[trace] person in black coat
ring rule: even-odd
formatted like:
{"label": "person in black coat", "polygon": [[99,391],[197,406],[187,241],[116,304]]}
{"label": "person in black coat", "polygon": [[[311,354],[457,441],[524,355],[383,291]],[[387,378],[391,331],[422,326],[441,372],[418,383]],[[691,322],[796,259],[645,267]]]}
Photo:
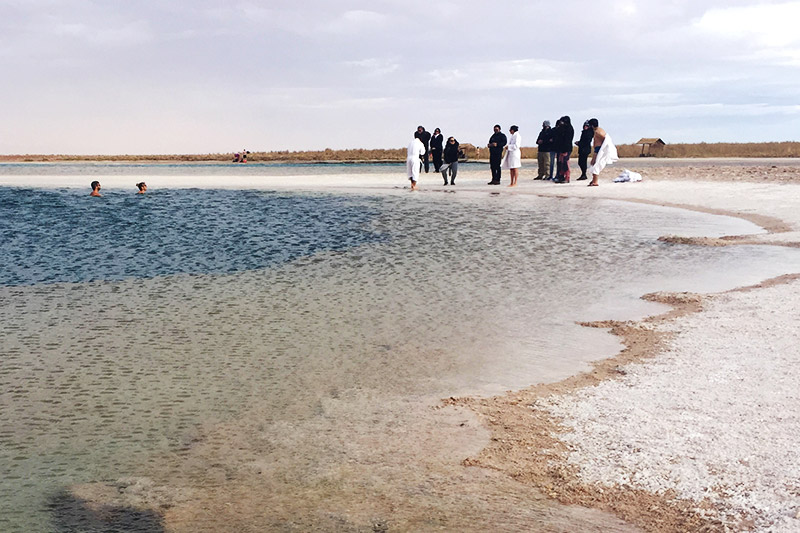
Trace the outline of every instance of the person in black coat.
{"label": "person in black coat", "polygon": [[455,180],[458,169],[458,161],[460,149],[458,141],[452,136],[448,138],[443,150],[444,164],[441,168],[442,175],[444,179],[444,185],[448,185],[448,173],[450,177],[450,185],[455,185]]}
{"label": "person in black coat", "polygon": [[555,144],[554,148],[557,153],[557,174],[554,182],[559,183],[569,183],[570,179],[569,158],[573,147],[574,129],[571,124],[571,120],[569,116],[562,116],[557,126],[554,140]]}
{"label": "person in black coat", "polygon": [[502,133],[502,129],[500,125],[495,125],[493,134],[489,140],[488,146],[490,154],[490,167],[492,176],[492,180],[487,184],[492,185],[500,185],[501,175],[501,164],[503,149],[507,143],[507,137]]}
{"label": "person in black coat", "polygon": [[436,128],[430,140],[430,151],[432,158],[435,172],[439,172],[442,165],[443,143],[444,139],[439,128]]}
{"label": "person in black coat", "polygon": [[420,139],[425,148],[425,152],[423,156],[423,163],[425,172],[428,173],[429,171],[429,162],[430,144],[431,136],[430,132],[427,132],[424,127],[420,125],[417,129],[414,137]]}
{"label": "person in black coat", "polygon": [[581,170],[581,175],[577,180],[585,180],[589,178],[586,173],[588,168],[588,158],[591,153],[594,131],[588,120],[583,123],[583,129],[579,140],[575,143],[578,147],[578,163]]}
{"label": "person in black coat", "polygon": [[540,180],[544,179],[548,176],[549,170],[552,166],[550,160],[550,154],[549,154],[552,143],[552,138],[550,121],[545,120],[542,125],[542,129],[539,134],[536,141],[538,154],[538,174],[535,180]]}

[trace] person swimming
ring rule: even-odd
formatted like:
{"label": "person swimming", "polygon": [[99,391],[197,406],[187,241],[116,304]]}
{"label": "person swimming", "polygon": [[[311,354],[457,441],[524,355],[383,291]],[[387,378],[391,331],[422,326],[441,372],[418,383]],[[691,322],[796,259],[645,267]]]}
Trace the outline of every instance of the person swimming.
{"label": "person swimming", "polygon": [[100,193],[101,186],[99,181],[93,181],[91,184],[92,191],[89,196],[99,197],[103,196]]}
{"label": "person swimming", "polygon": [[144,194],[147,190],[147,186],[145,182],[141,182],[136,184],[137,189],[138,187],[138,193],[136,194]]}

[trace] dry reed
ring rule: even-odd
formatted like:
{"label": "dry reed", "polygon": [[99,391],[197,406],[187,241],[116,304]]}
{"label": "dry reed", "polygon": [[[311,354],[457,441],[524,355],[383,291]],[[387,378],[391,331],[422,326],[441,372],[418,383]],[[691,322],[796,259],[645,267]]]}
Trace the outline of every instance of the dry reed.
{"label": "dry reed", "polygon": [[[721,143],[667,144],[658,156],[664,158],[721,158],[744,157],[775,158],[781,157],[788,158],[800,157],[800,142],[767,142],[763,143]],[[397,162],[404,161],[406,156],[406,148],[396,149],[350,149],[338,150],[328,149],[317,151],[286,151],[252,152],[248,154],[248,162]],[[232,152],[211,154],[135,155],[0,155],[0,162],[86,162],[93,161],[116,162],[229,162],[234,158]],[[487,160],[489,156],[487,147],[480,148],[468,143],[462,143],[461,147],[468,160]],[[618,150],[621,157],[638,157],[642,151],[641,145],[631,144],[618,145]],[[522,147],[522,157],[528,159],[536,159],[538,150],[533,147]],[[577,149],[573,149],[573,156],[577,156]]]}

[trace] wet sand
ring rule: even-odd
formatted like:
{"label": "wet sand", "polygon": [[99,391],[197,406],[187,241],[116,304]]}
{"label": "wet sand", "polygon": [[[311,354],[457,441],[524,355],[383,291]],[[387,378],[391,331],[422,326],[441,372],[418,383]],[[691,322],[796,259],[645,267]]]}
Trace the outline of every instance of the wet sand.
{"label": "wet sand", "polygon": [[[755,432],[762,423],[759,411],[727,410],[725,400],[710,393],[730,385],[721,381],[707,391],[676,376],[665,390],[657,372],[627,385],[631,365],[646,369],[660,364],[668,356],[692,363],[691,345],[710,346],[709,353],[733,351],[732,345],[712,345],[724,335],[707,325],[718,321],[731,327],[748,322],[748,346],[736,342],[734,379],[745,378],[759,370],[759,383],[796,378],[796,344],[785,342],[797,321],[786,311],[777,325],[774,316],[752,312],[797,301],[797,284],[788,277],[752,291],[719,295],[657,294],[649,299],[676,306],[674,311],[636,323],[596,322],[585,326],[609,329],[627,345],[619,356],[596,364],[592,371],[559,382],[491,398],[454,398],[443,400],[441,409],[429,409],[434,397],[413,405],[376,405],[369,396],[341,399],[363,405],[363,416],[347,422],[359,442],[321,443],[312,457],[294,457],[292,439],[312,434],[331,435],[332,425],[265,427],[257,410],[236,421],[208,428],[187,446],[187,487],[171,486],[158,479],[136,479],[74,487],[73,497],[101,515],[120,508],[157,509],[167,531],[231,530],[450,531],[520,530],[536,523],[539,531],[690,531],[736,529],[796,526],[797,492],[791,486],[772,502],[779,512],[770,516],[762,487],[770,487],[765,478],[783,470],[790,486],[794,458],[776,442],[757,441],[756,458],[775,456],[778,464],[766,472],[752,468],[753,478],[719,467],[718,443],[737,439],[733,430],[751,422]],[[753,166],[721,160],[700,165],[637,166],[633,159],[606,169],[599,188],[586,188],[583,181],[564,185],[532,181],[532,161],[523,170],[518,188],[496,187],[496,193],[607,199],[648,203],[741,217],[761,224],[768,233],[708,241],[665,235],[674,242],[724,245],[750,243],[798,246],[800,236],[800,167],[794,164]],[[712,418],[715,439],[695,447],[684,471],[717,470],[720,475],[693,492],[648,463],[648,458],[666,459],[656,452],[665,432],[693,437]],[[693,400],[671,408],[677,422],[659,425],[659,435],[643,435],[636,429],[650,425],[647,418],[619,425],[620,414],[606,406],[631,405],[630,391],[645,399],[679,394]],[[296,502],[287,502],[281,487],[299,480],[269,476],[271,466],[261,459],[266,452],[285,458],[286,464],[314,462],[318,475],[303,481],[312,500],[330,498],[325,513],[312,506],[298,511]],[[330,177],[280,178],[255,183],[253,187],[352,190],[403,188],[401,178]],[[369,449],[385,479],[404,478],[412,490],[402,495],[393,494],[373,475],[362,477],[370,482],[354,483],[362,464],[337,464],[335,454]],[[769,410],[779,415],[768,424],[780,435],[796,436],[797,397],[786,394],[770,403]],[[442,187],[436,175],[423,176],[421,194],[486,189],[487,172],[463,172],[456,187]],[[636,472],[624,471],[598,436],[608,431],[597,420],[606,420],[631,455],[640,458]],[[438,512],[406,514],[430,494],[449,501],[457,519],[442,517]],[[398,431],[427,436],[414,449],[398,448],[391,437]],[[614,185],[611,180],[623,167],[643,173],[644,183]],[[761,368],[758,345],[783,355],[788,364]],[[757,384],[739,391],[745,402],[757,406],[765,389]],[[337,401],[321,406],[328,424],[336,425]],[[740,448],[727,446],[733,454],[724,461],[744,463],[754,458],[735,456]],[[421,459],[426,463],[424,478],[413,465]],[[606,383],[624,383],[625,387],[600,389]],[[746,496],[757,493],[761,499],[749,505]],[[388,426],[391,413],[406,413]],[[684,450],[675,444],[673,460]],[[168,186],[180,186],[174,177]]]}

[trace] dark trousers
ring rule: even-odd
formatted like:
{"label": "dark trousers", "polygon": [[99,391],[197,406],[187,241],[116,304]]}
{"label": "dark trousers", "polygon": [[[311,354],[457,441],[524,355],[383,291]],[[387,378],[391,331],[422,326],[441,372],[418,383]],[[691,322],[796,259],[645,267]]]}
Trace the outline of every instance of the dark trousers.
{"label": "dark trousers", "polygon": [[501,179],[501,157],[494,158],[494,157],[490,159],[490,166],[492,178],[492,182],[496,183],[500,183]]}
{"label": "dark trousers", "polygon": [[442,150],[431,150],[431,153],[435,172],[439,172],[442,165],[442,157],[443,153]]}
{"label": "dark trousers", "polygon": [[588,158],[591,152],[590,151],[584,152],[579,151],[578,160],[578,164],[581,170],[581,177],[585,177],[588,175],[586,174],[588,167]]}
{"label": "dark trousers", "polygon": [[427,150],[424,154],[422,159],[425,173],[429,173],[429,153]]}

